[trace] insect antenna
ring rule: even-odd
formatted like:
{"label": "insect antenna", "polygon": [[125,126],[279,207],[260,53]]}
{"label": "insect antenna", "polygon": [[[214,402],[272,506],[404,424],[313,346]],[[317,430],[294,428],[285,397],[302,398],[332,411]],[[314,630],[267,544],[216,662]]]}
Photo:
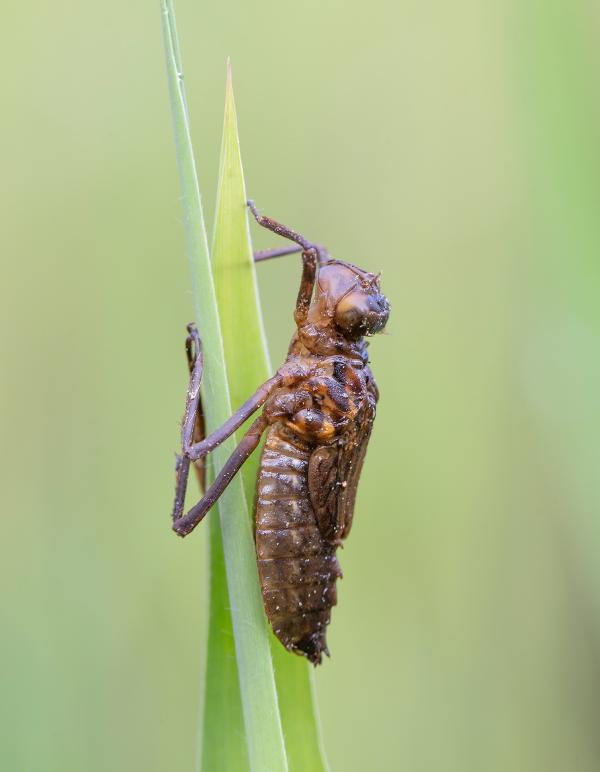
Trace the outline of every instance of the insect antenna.
{"label": "insect antenna", "polygon": [[379,271],[369,282],[369,286],[372,287],[376,284],[379,284],[379,281],[383,271]]}

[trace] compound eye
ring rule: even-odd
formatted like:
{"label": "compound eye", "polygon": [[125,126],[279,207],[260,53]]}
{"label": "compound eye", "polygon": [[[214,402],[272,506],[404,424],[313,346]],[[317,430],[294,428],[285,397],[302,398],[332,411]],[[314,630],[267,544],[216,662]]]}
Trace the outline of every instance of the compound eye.
{"label": "compound eye", "polygon": [[352,292],[345,296],[337,305],[334,318],[336,325],[348,335],[352,337],[359,337],[366,333],[366,321],[369,311],[368,296],[361,292]]}
{"label": "compound eye", "polygon": [[347,294],[337,305],[334,318],[337,326],[349,337],[355,339],[365,335],[370,335],[383,330],[389,315],[389,305],[385,297],[379,293],[375,295],[357,291]]}

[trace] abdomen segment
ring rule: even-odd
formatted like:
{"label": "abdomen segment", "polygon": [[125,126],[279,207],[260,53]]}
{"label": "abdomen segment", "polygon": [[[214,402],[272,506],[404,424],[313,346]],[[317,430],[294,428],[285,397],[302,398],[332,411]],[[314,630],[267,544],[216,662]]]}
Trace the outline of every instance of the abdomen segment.
{"label": "abdomen segment", "polygon": [[309,497],[307,477],[311,450],[298,446],[281,435],[280,427],[276,424],[268,433],[262,456],[257,485],[256,513],[256,545],[259,574],[266,613],[276,635],[285,647],[305,656],[314,664],[320,663],[323,652],[327,653],[326,638],[326,627],[330,619],[331,608],[336,602],[336,580],[342,574],[334,552],[336,548],[324,539],[319,529]]}

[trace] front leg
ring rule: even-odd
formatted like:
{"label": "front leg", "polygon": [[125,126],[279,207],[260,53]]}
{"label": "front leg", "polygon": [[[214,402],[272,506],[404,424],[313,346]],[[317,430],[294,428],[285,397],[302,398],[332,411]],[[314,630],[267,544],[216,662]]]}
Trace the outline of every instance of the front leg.
{"label": "front leg", "polygon": [[[297,326],[302,325],[305,321],[310,304],[314,288],[317,266],[325,263],[329,257],[327,251],[320,245],[311,242],[298,232],[266,216],[260,214],[252,200],[248,200],[247,204],[255,218],[258,224],[296,243],[302,248],[303,270],[294,316]],[[268,250],[257,258],[260,260],[294,252],[295,249]]]}

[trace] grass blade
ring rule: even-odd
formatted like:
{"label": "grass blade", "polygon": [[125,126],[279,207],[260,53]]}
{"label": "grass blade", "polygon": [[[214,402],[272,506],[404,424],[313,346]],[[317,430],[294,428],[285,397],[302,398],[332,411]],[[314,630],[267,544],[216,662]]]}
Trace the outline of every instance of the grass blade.
{"label": "grass blade", "polygon": [[[248,758],[233,630],[227,586],[225,561],[219,519],[213,516],[209,521],[210,535],[210,562],[209,621],[205,668],[200,757],[200,769],[208,771],[218,769],[227,772],[236,772],[250,768]],[[207,481],[209,485],[213,476],[208,469]]]}
{"label": "grass blade", "polygon": [[[233,404],[238,406],[263,382],[273,373],[268,357],[259,303],[245,201],[246,197],[230,68],[228,65],[225,112],[212,258],[227,364],[227,373]],[[312,669],[306,661],[287,652],[270,631],[278,694],[290,770],[294,772],[320,772],[326,769],[322,753],[313,693]],[[254,501],[259,457],[256,452],[244,466],[242,471],[247,501]],[[298,280],[301,268],[296,264]]]}
{"label": "grass blade", "polygon": [[[219,520],[209,516],[210,546],[209,622],[205,668],[201,764],[203,769],[212,769],[219,766],[224,770],[248,769],[248,762],[232,624],[226,582],[225,564]],[[172,3],[161,3],[167,72],[181,186],[187,249],[193,286],[193,298],[196,319],[203,333],[205,353],[208,357],[219,344],[220,334],[214,296],[210,298],[210,264],[208,243],[191,141],[185,96],[182,80],[182,68]],[[209,413],[213,400],[205,398],[208,426],[216,425]],[[205,389],[213,384],[210,377],[215,368],[209,363],[204,384]],[[213,312],[206,319],[203,310],[213,307]],[[201,291],[204,287],[209,297],[202,298]],[[208,481],[210,482],[212,467],[208,465]],[[209,280],[203,285],[202,278],[209,274]],[[212,336],[204,335],[212,327]]]}
{"label": "grass blade", "polygon": [[[208,525],[210,532],[209,624],[207,637],[201,737],[200,763],[202,769],[220,768],[226,770],[248,769],[248,761],[238,672],[236,660],[220,524],[218,518],[210,516]],[[193,285],[193,297],[198,325],[202,325],[202,300],[200,296],[201,277],[210,271],[208,243],[190,137],[180,52],[172,4],[166,1],[162,6],[166,57],[176,142],[178,143],[177,159],[179,164],[188,253]],[[209,463],[207,470],[207,482],[211,483],[212,467]],[[215,323],[214,338],[215,342],[221,333]],[[205,298],[206,308],[215,302]],[[205,353],[208,341],[204,341]],[[205,287],[210,288],[210,280]],[[211,382],[206,380],[205,387]],[[207,320],[210,329],[211,320]]]}
{"label": "grass blade", "polygon": [[327,772],[328,767],[322,742],[314,683],[314,670],[308,662],[287,652],[275,636],[271,634],[272,649],[280,711],[284,732],[290,772],[303,772],[307,770],[314,772]]}
{"label": "grass blade", "polygon": [[[219,502],[219,514],[239,680],[249,765],[254,772],[268,770],[283,772],[287,767],[268,637],[258,585],[253,540],[242,480],[238,474],[232,481]],[[203,386],[203,400],[209,432],[226,420],[231,412],[221,333],[198,182],[192,147],[172,3],[168,0],[161,0],[161,6],[168,81],[180,180],[187,250],[191,269],[196,316],[204,347],[205,371]],[[234,447],[234,440],[228,440],[213,453],[217,468],[221,468]],[[230,740],[222,725],[220,741],[226,745]],[[205,704],[206,710],[211,711],[211,705]],[[216,737],[206,741],[215,743]]]}

